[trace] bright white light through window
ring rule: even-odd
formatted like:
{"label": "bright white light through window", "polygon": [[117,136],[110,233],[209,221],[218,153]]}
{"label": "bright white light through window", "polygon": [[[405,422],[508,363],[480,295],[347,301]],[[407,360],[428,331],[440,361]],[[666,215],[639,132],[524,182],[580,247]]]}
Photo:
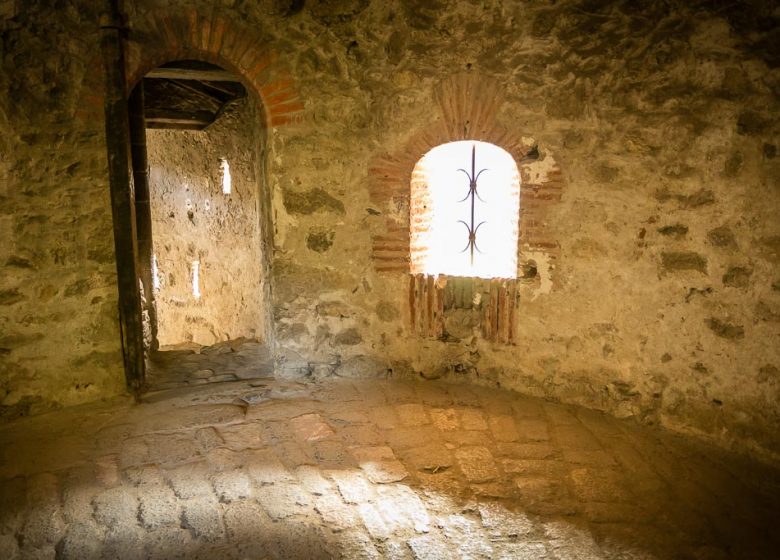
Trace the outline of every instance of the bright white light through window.
{"label": "bright white light through window", "polygon": [[[438,146],[427,153],[415,166],[411,186],[411,273],[440,274],[469,277],[506,278],[516,277],[520,179],[517,166],[509,153],[495,145],[477,141],[459,141]],[[477,192],[479,198],[475,197],[473,227],[477,229],[472,262],[469,244],[469,229],[463,222],[471,227],[471,201],[468,175],[472,174],[472,149],[475,155],[475,170],[478,175]]]}
{"label": "bright white light through window", "polygon": [[199,272],[200,264],[197,260],[192,262],[191,270],[192,282],[192,293],[195,298],[198,299],[202,296],[201,295],[199,284]]}
{"label": "bright white light through window", "polygon": [[222,190],[224,194],[230,194],[232,189],[232,179],[230,171],[230,166],[227,160],[223,158],[220,160],[220,164],[222,179]]}

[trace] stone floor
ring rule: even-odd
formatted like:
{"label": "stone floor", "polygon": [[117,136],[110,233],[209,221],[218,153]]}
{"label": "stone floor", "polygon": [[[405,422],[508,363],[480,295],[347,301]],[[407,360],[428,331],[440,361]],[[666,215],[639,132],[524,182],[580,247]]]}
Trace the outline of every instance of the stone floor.
{"label": "stone floor", "polygon": [[265,379],[193,386],[148,394],[140,406],[124,400],[70,409],[18,421],[0,428],[0,558],[116,559],[153,558],[262,559],[266,558],[521,559],[779,558],[780,477],[778,472],[676,436],[584,410],[488,389],[428,382],[334,380],[303,384]]}
{"label": "stone floor", "polygon": [[266,345],[257,341],[241,338],[205,347],[196,344],[180,345],[166,348],[161,351],[153,352],[147,364],[147,377],[146,390],[158,390],[179,387],[273,376],[273,359]]}

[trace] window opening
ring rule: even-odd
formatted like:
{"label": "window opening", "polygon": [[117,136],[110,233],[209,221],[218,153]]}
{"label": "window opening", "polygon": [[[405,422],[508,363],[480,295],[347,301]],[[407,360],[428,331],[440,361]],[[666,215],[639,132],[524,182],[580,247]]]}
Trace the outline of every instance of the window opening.
{"label": "window opening", "polygon": [[192,274],[192,293],[195,298],[198,299],[202,296],[201,295],[199,284],[199,274],[200,264],[197,260],[192,262],[191,270]]}
{"label": "window opening", "polygon": [[221,172],[222,178],[222,190],[223,194],[230,194],[232,189],[232,179],[230,170],[230,166],[227,160],[223,158],[220,161]]}
{"label": "window opening", "polygon": [[[511,155],[500,147],[482,141],[458,141],[438,146],[429,151],[416,165],[412,176],[410,214],[411,272],[431,275],[446,274],[452,276],[493,278],[516,278],[520,182],[518,169]],[[467,181],[468,190],[463,197],[464,174]]]}
{"label": "window opening", "polygon": [[153,291],[158,292],[160,288],[160,279],[158,263],[157,259],[156,254],[153,254],[152,259],[152,277]]}

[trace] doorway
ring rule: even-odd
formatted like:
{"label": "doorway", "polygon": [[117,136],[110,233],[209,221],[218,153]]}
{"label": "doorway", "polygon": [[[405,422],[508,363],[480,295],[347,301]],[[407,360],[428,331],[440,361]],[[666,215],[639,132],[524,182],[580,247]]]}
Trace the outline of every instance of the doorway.
{"label": "doorway", "polygon": [[271,376],[272,363],[268,349],[271,336],[269,242],[270,233],[264,163],[265,135],[261,110],[236,76],[213,64],[192,60],[181,60],[162,65],[146,74],[130,95],[130,125],[138,255],[138,268],[144,351],[144,390]]}

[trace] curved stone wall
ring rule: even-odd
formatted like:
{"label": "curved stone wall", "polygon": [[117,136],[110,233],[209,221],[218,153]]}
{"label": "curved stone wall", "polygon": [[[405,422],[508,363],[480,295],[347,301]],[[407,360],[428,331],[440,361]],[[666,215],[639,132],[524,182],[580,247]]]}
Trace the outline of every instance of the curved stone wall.
{"label": "curved stone wall", "polygon": [[[493,1],[247,2],[147,1],[127,1],[134,75],[152,46],[230,53],[228,68],[248,77],[252,60],[268,119],[268,168],[275,242],[273,270],[276,349],[280,376],[397,375],[449,378],[500,386],[663,424],[777,461],[780,450],[780,272],[780,247],[777,140],[778,88],[776,15],[766,6],[710,2],[576,2],[556,5]],[[54,13],[42,7],[6,8],[0,78],[0,141],[3,145],[0,222],[4,271],[0,288],[3,410],[37,409],[113,395],[122,388],[108,196],[100,115],[99,75],[91,63],[100,41],[93,3],[73,1]],[[491,133],[502,131],[513,144],[529,162],[521,185],[538,184],[533,200],[521,199],[520,248],[522,278],[514,345],[494,344],[459,328],[460,336],[421,339],[408,328],[408,284],[403,251],[382,250],[408,242],[406,160],[417,161],[428,148],[467,131],[482,109],[492,115]],[[498,83],[502,102],[479,96],[441,95],[442,88],[465,73],[468,83]],[[261,53],[273,54],[263,67]]]}

